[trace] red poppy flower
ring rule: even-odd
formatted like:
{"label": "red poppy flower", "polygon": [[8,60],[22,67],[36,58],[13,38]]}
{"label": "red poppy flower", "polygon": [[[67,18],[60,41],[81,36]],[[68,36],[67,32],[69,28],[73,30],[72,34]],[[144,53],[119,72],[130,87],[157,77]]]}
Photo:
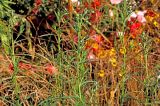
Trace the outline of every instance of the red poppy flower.
{"label": "red poppy flower", "polygon": [[132,37],[133,38],[134,38],[142,33],[142,23],[138,22],[134,23],[130,26],[130,33]]}
{"label": "red poppy flower", "polygon": [[91,4],[91,5],[94,9],[99,8],[101,4],[100,1],[101,0],[94,0]]}

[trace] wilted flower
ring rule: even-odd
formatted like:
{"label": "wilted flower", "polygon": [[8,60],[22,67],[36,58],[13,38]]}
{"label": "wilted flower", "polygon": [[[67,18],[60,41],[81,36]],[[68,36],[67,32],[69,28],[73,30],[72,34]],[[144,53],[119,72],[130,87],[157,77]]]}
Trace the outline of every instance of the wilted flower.
{"label": "wilted flower", "polygon": [[54,66],[50,64],[47,64],[45,68],[47,72],[51,75],[56,74],[54,75],[58,74],[58,69]]}
{"label": "wilted flower", "polygon": [[96,10],[95,12],[91,14],[91,16],[90,20],[92,23],[96,23],[99,22],[100,18],[101,18],[102,14],[99,10]]}
{"label": "wilted flower", "polygon": [[24,70],[29,70],[33,67],[32,66],[31,64],[23,63],[21,60],[18,65],[19,69]]}
{"label": "wilted flower", "polygon": [[118,4],[122,2],[124,0],[110,0],[111,4]]}

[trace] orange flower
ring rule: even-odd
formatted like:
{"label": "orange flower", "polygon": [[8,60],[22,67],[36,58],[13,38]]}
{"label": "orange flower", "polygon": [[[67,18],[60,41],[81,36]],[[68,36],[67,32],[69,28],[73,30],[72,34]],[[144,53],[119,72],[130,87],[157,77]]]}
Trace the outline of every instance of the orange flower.
{"label": "orange flower", "polygon": [[102,43],[103,39],[104,38],[100,35],[96,35],[96,34],[90,37],[98,43]]}
{"label": "orange flower", "polygon": [[91,45],[93,46],[91,46],[93,51],[96,52],[97,52],[97,51],[99,48],[98,42],[97,44],[96,42]]}

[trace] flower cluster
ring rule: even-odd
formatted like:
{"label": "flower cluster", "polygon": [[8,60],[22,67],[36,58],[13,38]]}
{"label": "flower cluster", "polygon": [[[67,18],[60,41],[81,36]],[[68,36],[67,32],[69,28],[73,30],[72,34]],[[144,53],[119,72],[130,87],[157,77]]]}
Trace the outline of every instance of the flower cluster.
{"label": "flower cluster", "polygon": [[147,11],[136,11],[138,12],[133,12],[128,20],[128,23],[127,24],[130,30],[130,34],[132,38],[135,38],[143,32],[143,26],[146,22],[146,20],[144,16],[146,12]]}

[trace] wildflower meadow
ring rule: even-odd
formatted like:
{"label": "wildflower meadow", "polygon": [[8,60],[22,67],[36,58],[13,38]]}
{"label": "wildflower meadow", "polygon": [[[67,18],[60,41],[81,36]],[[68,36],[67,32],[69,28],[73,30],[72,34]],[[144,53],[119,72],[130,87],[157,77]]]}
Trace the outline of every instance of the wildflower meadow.
{"label": "wildflower meadow", "polygon": [[160,0],[0,0],[0,106],[159,106],[160,104]]}

